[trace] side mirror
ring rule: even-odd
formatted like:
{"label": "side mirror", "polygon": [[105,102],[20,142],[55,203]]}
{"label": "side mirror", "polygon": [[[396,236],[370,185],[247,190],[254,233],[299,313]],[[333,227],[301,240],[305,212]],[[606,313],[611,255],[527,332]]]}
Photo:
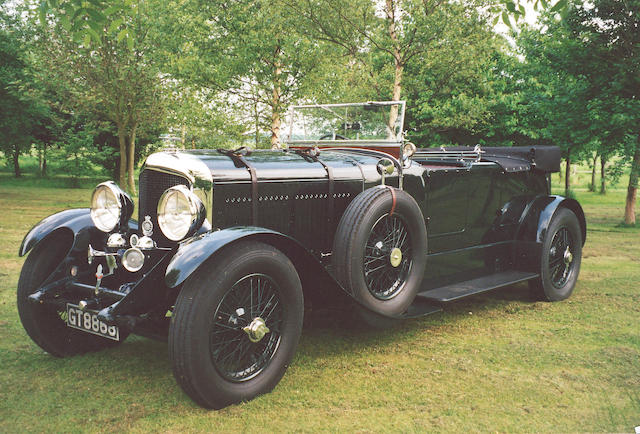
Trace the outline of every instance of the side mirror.
{"label": "side mirror", "polygon": [[390,175],[393,173],[394,169],[394,165],[392,161],[390,159],[386,158],[381,158],[378,162],[376,166],[378,173],[382,175]]}
{"label": "side mirror", "polygon": [[382,176],[381,183],[383,185],[385,185],[385,176],[393,174],[395,168],[393,163],[390,159],[386,158],[381,158],[378,162],[376,166],[378,173]]}

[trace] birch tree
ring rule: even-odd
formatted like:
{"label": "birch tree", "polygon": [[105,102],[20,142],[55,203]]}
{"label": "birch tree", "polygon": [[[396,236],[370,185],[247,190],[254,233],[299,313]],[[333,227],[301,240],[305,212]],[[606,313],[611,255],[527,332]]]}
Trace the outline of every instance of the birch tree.
{"label": "birch tree", "polygon": [[283,116],[288,105],[296,98],[303,94],[310,82],[305,79],[322,61],[319,44],[298,32],[299,22],[283,2],[264,0],[232,0],[222,3],[193,0],[179,5],[169,13],[182,24],[170,28],[175,46],[175,54],[170,54],[173,74],[191,84],[219,91],[232,104],[241,104],[249,108],[248,124],[256,127],[256,143],[259,143],[257,130],[266,122],[270,136],[270,143],[273,148],[279,148]]}

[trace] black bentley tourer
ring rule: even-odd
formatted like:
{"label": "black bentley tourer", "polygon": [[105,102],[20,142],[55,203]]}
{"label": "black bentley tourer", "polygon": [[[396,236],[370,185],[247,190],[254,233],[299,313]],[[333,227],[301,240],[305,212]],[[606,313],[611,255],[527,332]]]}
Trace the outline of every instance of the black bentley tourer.
{"label": "black bentley tourer", "polygon": [[441,310],[445,304],[473,294],[526,281],[538,298],[550,301],[566,299],[573,291],[579,272],[586,231],[585,215],[577,201],[550,194],[550,173],[560,170],[560,149],[553,147],[470,148],[417,148],[403,136],[404,102],[373,102],[361,104],[331,104],[292,107],[285,150],[167,150],[149,155],[140,173],[137,220],[133,220],[133,200],[111,180],[96,186],[89,208],[66,210],[43,219],[25,237],[18,254],[29,254],[18,282],[17,299],[21,321],[30,337],[46,351],[59,358],[119,344],[131,333],[167,339],[175,378],[189,396],[203,407],[218,408],[270,391],[283,376],[297,349],[306,305],[329,304],[340,306],[362,323],[377,327]]}

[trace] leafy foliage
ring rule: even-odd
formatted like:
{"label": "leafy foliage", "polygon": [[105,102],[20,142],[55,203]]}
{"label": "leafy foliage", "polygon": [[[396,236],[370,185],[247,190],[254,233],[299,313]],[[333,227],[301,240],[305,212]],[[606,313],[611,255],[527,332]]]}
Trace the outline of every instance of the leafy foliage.
{"label": "leafy foliage", "polygon": [[48,141],[54,115],[44,93],[42,84],[38,81],[29,59],[27,48],[30,36],[29,29],[14,17],[7,14],[4,9],[0,9],[0,56],[3,60],[0,66],[0,137],[0,148],[4,153],[13,168],[16,177],[20,177],[19,156],[30,149],[32,143],[40,141]]}
{"label": "leafy foliage", "polygon": [[542,99],[540,117],[545,120],[540,129],[546,137],[554,139],[565,151],[565,155],[582,158],[595,152],[608,161],[615,156],[622,157],[618,161],[631,165],[625,219],[627,224],[635,223],[635,199],[640,168],[640,65],[637,60],[640,53],[640,19],[635,11],[640,10],[640,1],[599,0],[591,4],[576,4],[567,11],[565,19],[559,22],[550,15],[545,16],[543,32],[532,30],[524,31],[517,42],[528,62],[524,77],[530,80],[535,77],[536,87],[528,88],[532,96]]}
{"label": "leafy foliage", "polygon": [[[119,172],[120,181],[133,191],[135,164],[139,157],[163,145],[160,134],[185,147],[278,146],[288,104],[300,102],[336,102],[395,99],[407,99],[407,138],[424,147],[457,144],[506,145],[553,144],[562,147],[568,163],[601,158],[610,179],[632,164],[627,207],[633,204],[640,162],[638,142],[638,34],[638,0],[556,1],[536,0],[532,9],[543,12],[537,28],[522,25],[522,17],[530,12],[522,1],[448,0],[233,0],[215,3],[202,0],[32,0],[3,12],[0,42],[4,62],[0,68],[1,95],[5,103],[0,109],[3,154],[17,166],[18,157],[35,145],[43,167],[51,147],[75,146],[76,139],[67,133],[93,130],[92,155],[103,155],[88,166]],[[498,20],[518,28],[507,41],[493,31]],[[627,220],[635,213],[628,208]]]}

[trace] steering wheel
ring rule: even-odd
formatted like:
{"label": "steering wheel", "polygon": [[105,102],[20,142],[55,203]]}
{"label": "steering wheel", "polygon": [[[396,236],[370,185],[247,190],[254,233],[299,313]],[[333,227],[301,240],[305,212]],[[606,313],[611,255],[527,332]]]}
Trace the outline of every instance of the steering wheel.
{"label": "steering wheel", "polygon": [[326,140],[330,139],[333,140],[337,139],[342,140],[348,140],[348,138],[338,134],[333,135],[333,133],[329,133],[320,137],[318,140]]}

